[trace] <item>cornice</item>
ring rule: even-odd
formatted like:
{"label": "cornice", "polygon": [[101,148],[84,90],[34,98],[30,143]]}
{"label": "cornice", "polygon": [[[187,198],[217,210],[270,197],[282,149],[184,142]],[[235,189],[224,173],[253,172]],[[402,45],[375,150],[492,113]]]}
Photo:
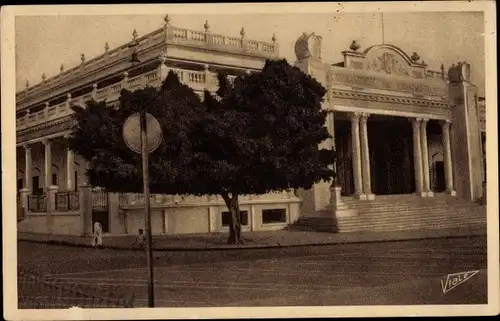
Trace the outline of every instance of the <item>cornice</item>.
{"label": "cornice", "polygon": [[366,93],[352,91],[333,89],[329,89],[329,99],[335,98],[350,99],[372,101],[384,103],[390,103],[407,105],[431,107],[435,108],[448,109],[452,108],[453,104],[448,103],[439,101],[407,97],[384,95],[380,94]]}

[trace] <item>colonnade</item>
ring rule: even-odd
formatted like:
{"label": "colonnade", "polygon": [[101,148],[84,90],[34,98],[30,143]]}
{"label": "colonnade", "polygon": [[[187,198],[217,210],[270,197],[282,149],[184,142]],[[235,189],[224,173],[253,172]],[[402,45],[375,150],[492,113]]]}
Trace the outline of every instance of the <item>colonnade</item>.
{"label": "colonnade", "polygon": [[[350,113],[351,129],[352,155],[352,163],[354,183],[354,192],[356,197],[362,200],[373,200],[375,196],[372,191],[371,182],[369,145],[368,134],[368,123],[369,113],[364,113],[354,112]],[[411,118],[413,129],[413,147],[415,178],[415,192],[423,197],[433,197],[434,195],[430,188],[429,153],[427,139],[427,124],[430,119],[422,118]],[[450,133],[450,121],[441,121],[443,154],[445,170],[446,190],[448,194],[455,195],[453,176],[453,166],[451,150]]]}
{"label": "colonnade", "polygon": [[[54,143],[52,139],[43,139],[42,143],[44,147],[44,188],[45,190],[49,189],[52,185],[53,164],[52,160],[53,152],[52,148]],[[71,149],[67,148],[65,150],[65,158],[66,182],[65,187],[67,191],[71,191],[75,190],[75,180],[74,176],[75,170],[75,157],[74,153]],[[25,171],[24,190],[32,192],[34,187],[32,184],[33,175],[32,177],[33,170],[32,147],[33,143],[27,143],[23,145],[25,153]]]}

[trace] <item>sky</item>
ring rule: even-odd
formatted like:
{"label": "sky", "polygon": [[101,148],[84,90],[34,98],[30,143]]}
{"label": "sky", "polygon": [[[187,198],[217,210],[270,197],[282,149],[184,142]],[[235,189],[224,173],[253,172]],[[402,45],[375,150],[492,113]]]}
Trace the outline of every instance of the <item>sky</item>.
{"label": "sky", "polygon": [[[324,13],[248,14],[169,14],[170,24],[176,27],[204,31],[204,23],[208,20],[211,32],[231,36],[239,36],[241,28],[244,27],[248,39],[270,41],[275,33],[280,49],[280,55],[291,63],[295,62],[294,43],[303,32],[314,32],[322,37],[322,58],[325,63],[336,63],[343,60],[342,52],[348,48],[353,39],[361,45],[361,51],[373,45],[384,43],[395,45],[410,55],[415,51],[429,65],[429,69],[439,71],[442,63],[446,67],[459,61],[466,61],[471,64],[471,82],[477,86],[480,95],[484,95],[485,77],[484,34],[484,17],[482,12],[387,12],[383,14],[383,29],[382,25],[382,14],[378,12],[370,13],[349,12],[345,13],[328,12]],[[84,53],[87,59],[103,54],[106,41],[112,49],[131,40],[134,27],[140,37],[163,26],[166,12],[162,12],[157,15],[62,15],[40,16],[17,16],[15,22],[16,76],[16,91],[24,89],[27,79],[31,85],[41,82],[43,72],[48,78],[58,74],[62,63],[68,69],[80,64],[80,54]]]}

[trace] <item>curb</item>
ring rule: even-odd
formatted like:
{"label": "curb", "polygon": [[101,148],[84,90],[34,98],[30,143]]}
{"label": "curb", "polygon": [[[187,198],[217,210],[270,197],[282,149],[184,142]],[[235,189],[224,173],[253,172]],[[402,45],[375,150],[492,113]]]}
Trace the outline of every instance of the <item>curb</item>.
{"label": "curb", "polygon": [[[225,246],[185,247],[174,247],[162,246],[155,248],[153,241],[153,251],[162,252],[162,251],[179,252],[220,251],[251,250],[269,249],[292,248],[296,248],[312,246],[328,246],[346,244],[358,244],[380,242],[396,242],[431,239],[447,239],[486,236],[486,227],[479,232],[479,229],[473,230],[462,231],[445,235],[439,233],[440,230],[433,230],[436,232],[431,235],[423,235],[416,232],[411,232],[401,235],[397,235],[393,237],[385,235],[373,236],[366,238],[361,236],[357,239],[342,239],[327,241],[296,243],[274,243],[266,244]],[[19,241],[34,243],[43,243],[53,245],[58,245],[85,248],[93,248],[90,242],[85,244],[62,240],[56,240],[52,239],[44,240],[40,240],[26,239],[20,236]],[[106,249],[128,251],[143,251],[146,249],[129,246],[120,246],[112,245],[103,245],[102,249]],[[342,235],[340,232],[335,235]]]}

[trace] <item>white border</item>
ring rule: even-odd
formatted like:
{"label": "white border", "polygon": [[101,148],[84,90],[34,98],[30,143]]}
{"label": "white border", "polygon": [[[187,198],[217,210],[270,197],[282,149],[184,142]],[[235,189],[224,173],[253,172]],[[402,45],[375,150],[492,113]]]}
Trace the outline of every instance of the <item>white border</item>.
{"label": "white border", "polygon": [[[498,202],[497,113],[496,80],[496,26],[495,3],[491,1],[444,1],[440,2],[303,3],[241,4],[118,5],[26,6],[4,6],[1,11],[1,69],[2,81],[1,94],[2,144],[3,228],[4,296],[5,318],[11,320],[118,319],[125,315],[131,319],[210,318],[249,317],[309,317],[332,316],[423,316],[492,315],[498,313],[499,276],[498,271],[499,256],[498,237]],[[167,12],[171,14],[202,14],[206,16],[213,14],[229,13],[259,13],[272,14],[341,12],[466,11],[485,11],[486,95],[488,104],[486,125],[489,133],[487,142],[488,206],[488,305],[403,306],[293,307],[265,308],[201,308],[151,309],[141,308],[122,310],[118,309],[66,310],[17,310],[16,266],[17,258],[15,225],[16,225],[15,205],[16,179],[15,172],[16,156],[11,151],[15,150],[15,107],[14,19],[16,15],[123,15],[158,14],[158,12]]]}

